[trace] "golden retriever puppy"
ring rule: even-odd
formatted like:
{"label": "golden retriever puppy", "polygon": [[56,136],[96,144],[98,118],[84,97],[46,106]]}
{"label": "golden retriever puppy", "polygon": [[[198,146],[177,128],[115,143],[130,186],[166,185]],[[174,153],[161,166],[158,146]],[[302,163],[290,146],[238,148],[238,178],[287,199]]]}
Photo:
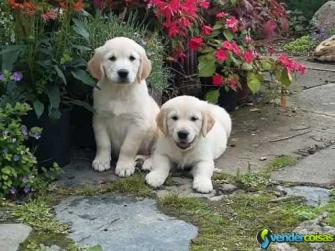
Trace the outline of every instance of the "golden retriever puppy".
{"label": "golden retriever puppy", "polygon": [[179,168],[192,167],[193,181],[193,189],[202,193],[208,193],[212,191],[213,187],[211,179],[214,169],[214,160],[223,154],[227,145],[227,141],[231,131],[231,120],[229,114],[222,108],[190,96],[180,96],[170,100],[163,105],[157,119],[158,126],[161,131],[157,140],[156,148],[153,154],[152,159],[148,159],[144,164],[143,169],[147,169],[151,170],[145,179],[148,184],[154,187],[158,187],[162,185],[168,176],[172,164],[174,164]]}
{"label": "golden retriever puppy", "polygon": [[118,159],[115,172],[120,176],[128,176],[133,174],[135,170],[135,159],[138,153],[145,154],[149,152],[156,134],[157,128],[155,119],[159,111],[159,107],[149,94],[145,80],[151,72],[151,64],[146,55],[144,48],[132,40],[124,37],[117,37],[108,41],[102,46],[96,49],[94,55],[88,64],[88,68],[92,76],[98,80],[97,86],[94,90],[93,94],[94,102],[93,106],[95,111],[93,118],[93,125],[97,149],[95,158],[92,164],[93,168],[98,171],[104,171],[110,169],[111,153],[118,154]]}

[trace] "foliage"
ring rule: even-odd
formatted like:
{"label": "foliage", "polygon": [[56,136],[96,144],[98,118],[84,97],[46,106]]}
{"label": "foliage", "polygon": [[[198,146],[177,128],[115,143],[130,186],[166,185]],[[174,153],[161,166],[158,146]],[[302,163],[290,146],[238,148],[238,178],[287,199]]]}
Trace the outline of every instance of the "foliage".
{"label": "foliage", "polygon": [[297,40],[295,40],[284,45],[283,49],[287,52],[294,54],[298,54],[310,52],[312,48],[313,44],[313,42],[310,36],[308,35],[295,39]]}
{"label": "foliage", "polygon": [[[199,51],[198,64],[199,77],[212,77],[212,82],[214,86],[228,90],[230,88],[236,91],[239,88],[245,88],[242,81],[246,81],[249,88],[253,93],[259,91],[264,80],[264,75],[268,73],[274,75],[276,83],[286,89],[291,83],[292,79],[291,74],[298,71],[303,74],[306,68],[283,54],[276,58],[269,53],[266,55],[260,55],[265,52],[257,50],[252,38],[248,29],[234,16],[232,16],[225,12],[219,12],[216,17],[216,21],[213,27],[208,25],[204,26],[200,35],[192,38],[189,45],[192,50]],[[212,90],[211,96],[214,95]]]}
{"label": "foliage", "polygon": [[0,107],[0,129],[1,133],[0,138],[0,147],[1,151],[0,156],[0,197],[10,193],[15,194],[20,191],[28,193],[35,188],[37,175],[36,160],[30,150],[24,145],[24,141],[29,137],[39,137],[41,130],[37,128],[32,128],[29,132],[27,128],[21,124],[21,117],[27,113],[31,108],[26,104],[17,103],[13,106],[9,104]]}
{"label": "foliage", "polygon": [[89,80],[89,75],[83,70],[86,66],[85,62],[75,61],[71,56],[71,46],[69,42],[72,32],[71,23],[72,17],[83,9],[83,0],[78,0],[51,2],[46,0],[38,1],[19,1],[11,0],[6,2],[11,11],[11,15],[14,17],[14,35],[15,43],[4,48],[0,53],[2,57],[2,70],[12,71],[13,67],[23,73],[22,88],[26,100],[33,104],[34,109],[38,117],[42,115],[44,111],[48,112],[50,118],[58,119],[60,116],[60,109],[62,98],[66,93],[67,80],[70,75],[81,80],[86,84],[93,84]]}
{"label": "foliage", "polygon": [[286,4],[288,9],[291,10],[297,10],[301,12],[305,16],[307,20],[310,20],[313,16],[316,11],[325,3],[329,0],[298,0],[300,1],[294,0],[284,0],[283,2]]}
{"label": "foliage", "polygon": [[44,168],[38,171],[37,162],[32,152],[25,144],[28,139],[35,141],[41,137],[41,129],[37,127],[33,127],[29,131],[27,127],[22,124],[22,116],[26,115],[32,108],[26,103],[20,103],[12,104],[8,103],[0,106],[0,160],[0,197],[5,196],[10,196],[14,198],[21,193],[27,194],[44,188],[51,181],[55,180],[61,172],[61,170],[56,163],[49,171]]}
{"label": "foliage", "polygon": [[[128,37],[134,40],[145,48],[149,58],[152,63],[152,71],[147,81],[152,88],[156,90],[162,90],[167,86],[167,82],[169,75],[169,71],[163,64],[165,53],[163,45],[157,34],[149,32],[145,26],[139,24],[136,20],[136,16],[131,16],[125,21],[112,14],[101,16],[98,14],[95,16],[88,16],[76,19],[74,28],[78,35],[72,37],[72,43],[76,44],[76,48],[80,49],[85,60],[89,59],[94,49],[104,44],[106,40],[119,36],[123,36]],[[82,44],[86,44],[85,48]]]}
{"label": "foliage", "polygon": [[14,27],[13,26],[13,16],[9,13],[8,8],[8,7],[5,2],[0,2],[0,44],[7,44],[11,42],[12,42],[13,38]]}

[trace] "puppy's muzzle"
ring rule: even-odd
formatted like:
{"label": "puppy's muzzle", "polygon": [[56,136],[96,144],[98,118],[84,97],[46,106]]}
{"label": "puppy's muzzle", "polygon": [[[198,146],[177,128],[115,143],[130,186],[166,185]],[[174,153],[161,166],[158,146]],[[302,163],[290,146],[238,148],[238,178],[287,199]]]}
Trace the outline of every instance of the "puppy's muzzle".
{"label": "puppy's muzzle", "polygon": [[117,71],[118,76],[120,81],[123,82],[127,82],[129,73],[129,71],[125,69],[121,69]]}
{"label": "puppy's muzzle", "polygon": [[179,130],[177,134],[179,139],[182,140],[186,140],[188,137],[189,133],[187,131],[183,130],[180,131]]}

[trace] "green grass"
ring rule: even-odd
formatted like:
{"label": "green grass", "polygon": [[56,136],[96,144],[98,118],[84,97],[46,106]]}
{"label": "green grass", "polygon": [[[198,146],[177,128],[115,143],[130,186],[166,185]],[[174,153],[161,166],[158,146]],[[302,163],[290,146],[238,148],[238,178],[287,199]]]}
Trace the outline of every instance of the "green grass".
{"label": "green grass", "polygon": [[288,155],[284,155],[279,157],[278,157],[272,160],[272,161],[267,167],[267,172],[269,172],[281,169],[285,167],[292,166],[296,164],[297,164],[298,161],[296,157]]}
{"label": "green grass", "polygon": [[173,194],[159,199],[159,207],[164,212],[190,222],[199,227],[199,235],[196,239],[192,241],[192,251],[215,250],[255,250],[258,246],[255,236],[258,232],[264,228],[268,228],[275,232],[283,232],[293,230],[299,223],[302,219],[298,213],[310,207],[300,204],[293,200],[279,203],[272,203],[273,196],[267,193],[249,194],[236,194],[228,197],[219,202],[210,202],[197,198],[183,198]]}

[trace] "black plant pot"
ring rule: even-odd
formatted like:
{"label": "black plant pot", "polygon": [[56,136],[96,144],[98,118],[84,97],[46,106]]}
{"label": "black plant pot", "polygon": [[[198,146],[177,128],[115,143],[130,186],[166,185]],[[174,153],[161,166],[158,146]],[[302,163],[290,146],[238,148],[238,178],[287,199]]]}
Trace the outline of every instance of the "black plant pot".
{"label": "black plant pot", "polygon": [[224,88],[220,88],[220,93],[219,97],[218,102],[219,105],[224,108],[229,112],[230,112],[234,111],[237,105],[238,99],[238,93],[230,88],[228,92]]}
{"label": "black plant pot", "polygon": [[96,147],[92,123],[92,112],[86,109],[78,106],[74,106],[71,112],[71,126],[73,143],[74,147],[79,148],[89,148],[95,150]]}
{"label": "black plant pot", "polygon": [[34,112],[30,112],[27,116],[23,118],[23,123],[29,128],[37,126],[43,129],[41,137],[39,140],[30,140],[29,145],[34,149],[36,149],[35,154],[37,158],[39,166],[47,167],[51,167],[55,161],[60,167],[62,167],[70,163],[71,159],[71,142],[70,121],[71,109],[68,108],[61,111],[61,118],[57,120],[50,120],[46,114],[42,115],[39,120]]}

